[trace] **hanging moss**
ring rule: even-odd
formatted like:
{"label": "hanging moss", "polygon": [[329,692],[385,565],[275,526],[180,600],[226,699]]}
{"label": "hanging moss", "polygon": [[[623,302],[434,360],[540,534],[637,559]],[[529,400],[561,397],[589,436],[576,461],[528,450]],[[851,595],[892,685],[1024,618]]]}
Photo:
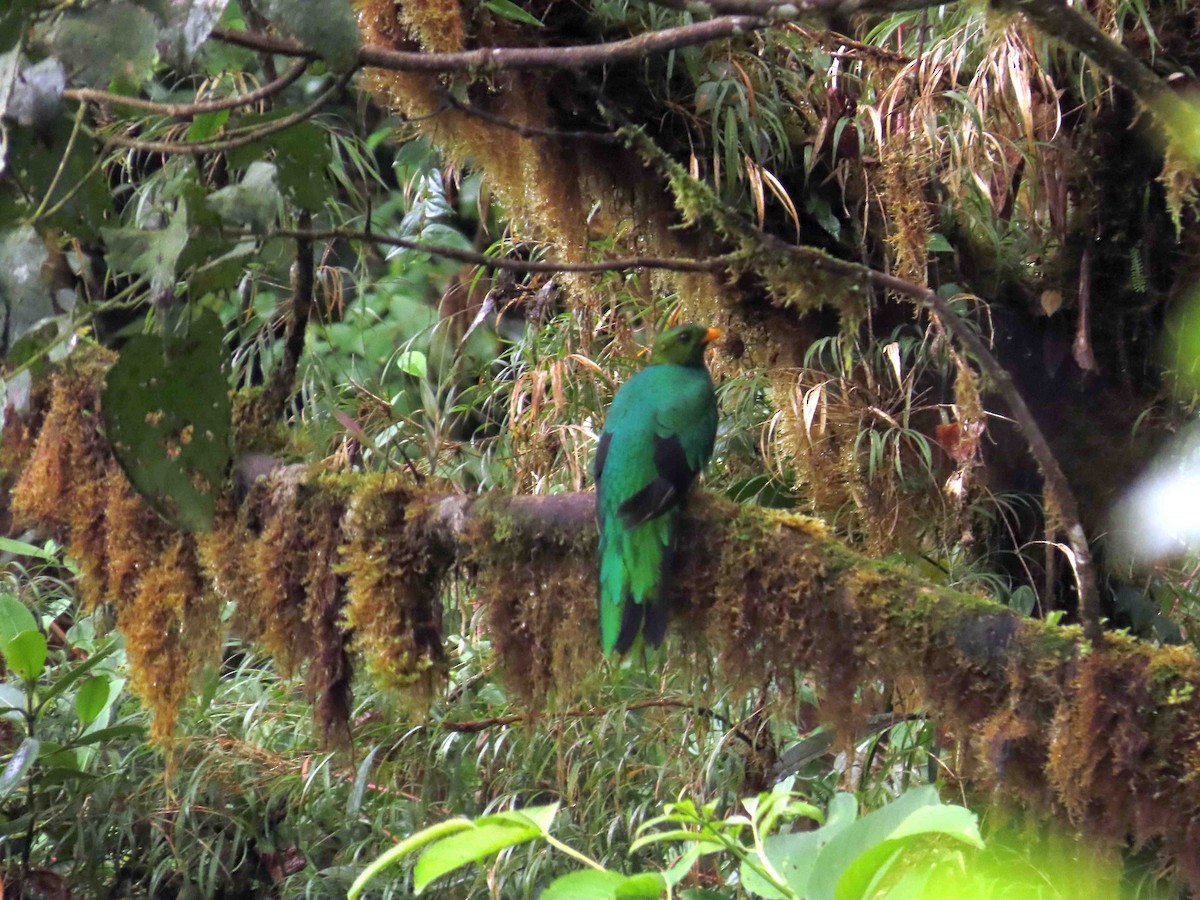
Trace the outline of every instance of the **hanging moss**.
{"label": "hanging moss", "polygon": [[347,502],[344,491],[327,485],[325,490],[314,492],[305,505],[305,529],[310,537],[303,580],[307,599],[304,618],[305,624],[311,631],[313,650],[306,684],[313,699],[317,724],[326,743],[348,743],[352,668],[350,653],[350,636],[342,625],[347,578],[337,570],[341,546],[345,540],[342,528]]}
{"label": "hanging moss", "polygon": [[105,372],[114,360],[110,353],[94,351],[74,354],[49,380],[48,405],[31,421],[38,424],[37,438],[29,451],[12,492],[12,509],[17,522],[57,534],[80,569],[80,593],[86,609],[110,602],[115,607],[131,663],[133,687],[154,714],[153,735],[164,742],[173,731],[178,705],[188,693],[193,675],[214,657],[218,646],[219,618],[210,593],[201,579],[191,539],[176,533],[134,493],[100,431],[100,397]]}
{"label": "hanging moss", "polygon": [[118,610],[118,624],[124,634],[134,689],[154,713],[150,736],[158,743],[169,746],[173,739],[179,707],[191,693],[194,675],[217,658],[221,640],[220,604],[201,577],[193,542],[181,535],[170,545],[162,556],[148,561],[133,599]]}
{"label": "hanging moss", "polygon": [[353,647],[364,655],[368,670],[381,686],[432,696],[433,688],[445,678],[446,664],[441,638],[441,584],[454,557],[433,538],[421,517],[422,499],[396,473],[363,476],[354,494],[344,526],[347,541],[338,570],[346,576],[345,627],[353,632]]}
{"label": "hanging moss", "polygon": [[[510,685],[535,705],[605,671],[596,642],[593,500],[589,494],[524,499],[447,497],[411,487],[399,474],[332,476],[290,466],[253,487],[241,510],[221,509],[218,530],[200,541],[174,532],[133,494],[100,435],[96,411],[104,363],[79,359],[54,376],[36,440],[14,441],[5,460],[20,466],[12,504],[23,523],[60,532],[85,576],[91,602],[113,602],[127,642],[135,689],[155,714],[153,736],[167,744],[196,672],[217,655],[222,604],[235,598],[259,640],[295,667],[306,662],[322,728],[331,737],[343,735],[349,706],[350,646],[361,653],[374,677],[389,688],[427,699],[445,675],[440,614],[444,581],[456,561],[476,587],[475,602],[486,609],[498,663]],[[977,785],[1067,815],[1085,832],[1112,841],[1160,841],[1185,876],[1200,885],[1200,864],[1192,850],[1200,835],[1200,661],[1190,648],[1153,648],[1118,634],[1093,647],[1076,628],[1056,628],[1019,616],[990,600],[933,587],[904,567],[872,561],[848,550],[814,520],[696,495],[683,518],[671,603],[694,665],[735,691],[792,690],[798,672],[807,673],[822,698],[822,715],[847,735],[875,706],[881,686],[891,685],[896,708],[935,715],[943,732],[962,746],[962,773]]]}
{"label": "hanging moss", "polygon": [[561,527],[525,520],[483,502],[477,506],[465,538],[465,562],[476,572],[477,603],[485,608],[495,650],[505,682],[531,705],[541,705],[556,686],[564,690],[600,665],[594,567],[595,532],[593,528]]}

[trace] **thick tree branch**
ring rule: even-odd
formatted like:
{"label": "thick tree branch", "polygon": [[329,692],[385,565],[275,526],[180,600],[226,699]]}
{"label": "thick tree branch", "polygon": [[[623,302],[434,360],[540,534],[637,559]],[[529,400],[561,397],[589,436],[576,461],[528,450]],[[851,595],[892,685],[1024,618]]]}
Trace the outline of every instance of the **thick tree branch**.
{"label": "thick tree branch", "polygon": [[934,313],[951,334],[971,351],[981,369],[1007,404],[1044,476],[1049,498],[1061,518],[1071,550],[1079,589],[1081,616],[1089,639],[1098,639],[1101,633],[1100,601],[1092,558],[1074,493],[1041,429],[1010,376],[975,330],[958,316],[945,301],[930,289],[857,263],[839,259],[812,247],[794,245],[758,228],[721,203],[708,186],[695,179],[639,129],[625,124],[619,132],[668,179],[674,183],[677,195],[686,190],[693,194],[694,215],[706,214],[726,240],[743,246],[745,261],[736,260],[733,265],[751,271],[781,259],[792,258],[808,269],[844,280],[847,286],[869,285],[905,296]]}
{"label": "thick tree branch", "polygon": [[577,273],[593,273],[639,269],[652,269],[691,272],[718,272],[729,265],[730,257],[716,257],[706,260],[642,256],[613,258],[590,263],[572,263],[547,260],[539,261],[493,256],[460,248],[384,235],[373,232],[338,229],[316,230],[294,229],[275,229],[270,235],[305,240],[342,240],[359,241],[424,252],[469,264],[519,272],[548,273],[572,272]]}
{"label": "thick tree branch", "polygon": [[[704,660],[716,658],[727,683],[754,685],[766,677],[787,685],[795,671],[810,673],[824,689],[823,714],[853,732],[872,710],[859,707],[857,689],[867,684],[899,684],[912,703],[902,714],[928,712],[968,750],[968,779],[1070,814],[1074,824],[1105,838],[1161,839],[1190,878],[1200,883],[1200,862],[1193,850],[1200,833],[1200,783],[1189,775],[1197,765],[1195,735],[1200,732],[1200,661],[1190,648],[1157,648],[1117,633],[1090,640],[1077,628],[1054,627],[1019,615],[997,603],[928,583],[903,567],[889,566],[850,550],[817,522],[697,495],[684,516],[673,596],[682,641]],[[594,623],[593,494],[573,494],[542,498],[448,497],[425,506],[425,525],[468,564],[498,631],[496,643],[502,666],[537,671],[560,640],[596,640],[573,629]],[[579,584],[583,597],[555,589],[563,584]]]}
{"label": "thick tree branch", "polygon": [[[999,603],[925,581],[904,566],[883,563],[850,549],[816,520],[696,494],[681,517],[676,564],[665,594],[674,609],[672,666],[694,665],[733,692],[758,692],[767,682],[786,692],[801,678],[817,686],[823,718],[850,735],[877,710],[878,691],[893,685],[898,714],[927,714],[962,744],[963,777],[1070,816],[1073,826],[1111,840],[1161,841],[1164,855],[1200,887],[1200,780],[1193,777],[1200,764],[1200,660],[1190,647],[1159,648],[1118,633],[1090,641],[1076,627],[1062,628],[1017,615]],[[97,410],[109,357],[76,355],[39,392],[28,417],[6,421],[3,462],[16,476],[12,509],[19,524],[61,535],[81,570],[85,597],[116,604],[138,663],[161,659],[174,666],[180,693],[161,696],[165,668],[138,682],[152,708],[166,712],[185,695],[192,655],[181,658],[177,635],[212,632],[212,623],[177,618],[154,603],[164,579],[209,597],[237,598],[267,646],[316,659],[331,648],[341,653],[348,628],[366,668],[397,689],[428,689],[445,662],[439,610],[447,577],[470,580],[472,602],[485,615],[498,670],[535,709],[550,689],[561,697],[603,663],[597,641],[595,495],[579,493],[548,497],[468,496],[432,493],[397,474],[339,474],[297,466],[276,467],[253,487],[237,513],[227,505],[211,535],[179,535],[135,497],[98,426]],[[319,646],[303,627],[315,607],[335,612],[338,625]],[[187,616],[219,616],[220,603],[186,608]]]}
{"label": "thick tree branch", "polygon": [[1042,33],[1058,40],[1080,52],[1128,89],[1160,120],[1185,151],[1195,158],[1197,142],[1200,138],[1200,119],[1195,108],[1173,92],[1168,84],[1132,53],[1099,28],[1094,22],[1061,0],[1004,0],[1003,5],[1021,13]]}
{"label": "thick tree branch", "polygon": [[[399,51],[377,46],[365,46],[358,52],[358,67],[369,66],[397,71],[439,72],[553,68],[579,69],[644,58],[649,55],[696,45],[767,27],[768,21],[756,16],[721,16],[707,21],[645,33],[621,40],[591,45],[552,47],[491,47],[465,51],[438,53]],[[250,32],[215,29],[212,36],[229,43],[276,54],[313,59],[320,54],[294,42]]]}

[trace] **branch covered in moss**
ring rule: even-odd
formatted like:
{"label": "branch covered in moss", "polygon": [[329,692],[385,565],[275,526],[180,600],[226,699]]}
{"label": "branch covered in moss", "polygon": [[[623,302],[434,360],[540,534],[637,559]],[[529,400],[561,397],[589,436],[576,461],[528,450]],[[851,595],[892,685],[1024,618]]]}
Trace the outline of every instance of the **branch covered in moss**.
{"label": "branch covered in moss", "polygon": [[[911,705],[900,713],[927,712],[941,723],[967,750],[967,776],[978,784],[1063,815],[1095,837],[1110,840],[1162,841],[1170,858],[1194,885],[1200,885],[1200,781],[1192,776],[1200,764],[1200,660],[1190,648],[1152,646],[1122,634],[1105,634],[1090,642],[1077,627],[1054,627],[1016,614],[999,603],[932,584],[903,566],[885,564],[851,550],[815,520],[697,495],[683,519],[672,602],[678,636],[701,666],[715,658],[725,684],[751,687],[769,680],[784,687],[801,671],[818,682],[825,716],[850,734],[873,712],[861,699],[871,686],[896,685]],[[449,497],[424,506],[427,526],[469,563],[482,603],[487,604],[501,665],[535,693],[569,680],[579,667],[598,665],[594,604],[594,495],[572,494],[541,498]]]}
{"label": "branch covered in moss", "polygon": [[1137,97],[1139,101],[1159,119],[1184,151],[1195,161],[1197,143],[1200,138],[1200,118],[1195,107],[1174,93],[1168,83],[1134,55],[1076,9],[1061,0],[1005,0],[1001,5],[1022,13],[1041,33],[1058,40],[1084,55]]}
{"label": "branch covered in moss", "polygon": [[495,256],[452,246],[408,239],[366,231],[343,229],[314,230],[302,229],[276,229],[270,232],[271,236],[294,238],[300,241],[352,240],[423,252],[468,264],[518,272],[549,273],[596,273],[637,269],[650,269],[689,272],[719,272],[731,262],[731,257],[717,257],[706,259],[676,258],[645,256],[621,257],[581,263],[550,260],[525,260],[516,258]]}
{"label": "branch covered in moss", "polygon": [[[78,564],[88,603],[113,603],[129,648],[136,689],[156,710],[155,735],[165,741],[194,672],[218,649],[223,603],[236,599],[240,628],[291,665],[306,659],[314,701],[333,727],[348,714],[349,650],[356,650],[371,674],[394,690],[430,697],[447,671],[441,617],[443,585],[452,577],[470,581],[472,600],[486,616],[498,669],[534,709],[552,689],[561,698],[603,666],[597,638],[594,494],[580,493],[549,497],[449,496],[420,489],[396,473],[331,475],[297,466],[253,466],[260,478],[238,511],[226,507],[211,534],[177,535],[134,494],[99,431],[98,399],[110,356],[71,362],[34,396],[29,415],[9,418],[0,446],[0,465],[17,475],[11,505],[17,524],[59,535]],[[965,777],[1066,816],[1092,835],[1113,840],[1160,841],[1168,860],[1200,887],[1200,778],[1200,661],[1191,647],[1158,648],[1116,633],[1089,642],[1079,629],[1052,627],[991,601],[925,581],[904,566],[880,562],[850,549],[816,520],[700,495],[693,497],[681,521],[676,569],[668,595],[674,619],[672,664],[716,672],[729,691],[795,690],[799,679],[812,681],[822,699],[822,716],[848,735],[868,720],[881,687],[895,686],[896,713],[927,713],[962,744]]]}

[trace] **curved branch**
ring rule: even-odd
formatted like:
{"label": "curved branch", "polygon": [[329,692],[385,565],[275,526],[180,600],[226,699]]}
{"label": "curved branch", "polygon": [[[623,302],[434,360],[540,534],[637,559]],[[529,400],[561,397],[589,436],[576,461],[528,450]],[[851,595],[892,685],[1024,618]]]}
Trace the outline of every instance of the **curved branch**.
{"label": "curved branch", "polygon": [[1009,406],[1010,413],[1025,437],[1065,526],[1078,584],[1080,603],[1080,615],[1087,639],[1097,641],[1102,636],[1101,611],[1095,570],[1075,495],[1044,434],[1010,375],[976,331],[957,315],[946,301],[933,291],[882,272],[866,269],[866,278],[873,285],[911,298],[933,313],[942,323],[975,357],[980,367]]}
{"label": "curved branch", "polygon": [[1128,50],[1086,17],[1060,0],[1007,0],[1005,5],[1023,15],[1041,32],[1066,44],[1084,55],[1130,91],[1160,120],[1186,153],[1195,161],[1197,144],[1200,140],[1200,118],[1195,107],[1174,93],[1169,84]]}
{"label": "curved branch", "polygon": [[303,59],[296,62],[280,77],[257,89],[244,94],[213,101],[199,101],[191,103],[166,103],[94,89],[69,89],[62,92],[65,99],[83,102],[92,102],[125,107],[172,117],[191,118],[199,115],[253,105],[282,91],[300,78],[308,67],[308,61]]}
{"label": "curved branch", "polygon": [[147,140],[126,137],[122,135],[111,135],[103,139],[106,144],[155,153],[167,154],[202,155],[224,152],[248,145],[311,118],[336,96],[349,82],[353,73],[347,73],[340,76],[308,105],[290,115],[224,139],[194,143]]}
{"label": "curved branch", "polygon": [[1042,431],[1012,379],[981,338],[936,293],[926,288],[855,262],[841,260],[815,248],[791,244],[754,226],[734,211],[723,206],[706,185],[696,179],[636,127],[624,124],[619,132],[670,181],[686,181],[695,193],[705,198],[701,207],[726,239],[745,246],[746,268],[753,269],[756,247],[777,258],[790,257],[823,274],[892,291],[916,301],[939,317],[947,329],[975,354],[978,364],[1010,407],[1011,412],[1043,474],[1050,497],[1062,519],[1072,552],[1079,591],[1081,615],[1088,639],[1098,640],[1102,633],[1099,595],[1093,563],[1077,500]]}

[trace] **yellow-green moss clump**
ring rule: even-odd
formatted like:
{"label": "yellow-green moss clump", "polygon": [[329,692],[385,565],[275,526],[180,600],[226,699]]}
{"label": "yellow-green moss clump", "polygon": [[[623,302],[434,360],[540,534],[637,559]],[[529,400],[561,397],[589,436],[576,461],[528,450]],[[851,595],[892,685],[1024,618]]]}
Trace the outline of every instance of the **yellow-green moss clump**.
{"label": "yellow-green moss clump", "polygon": [[436,541],[421,518],[422,500],[396,473],[361,476],[345,522],[346,543],[338,569],[346,578],[345,627],[354,633],[353,646],[363,654],[368,670],[380,685],[394,689],[421,689],[428,697],[447,672],[441,637],[441,587],[454,556]]}

